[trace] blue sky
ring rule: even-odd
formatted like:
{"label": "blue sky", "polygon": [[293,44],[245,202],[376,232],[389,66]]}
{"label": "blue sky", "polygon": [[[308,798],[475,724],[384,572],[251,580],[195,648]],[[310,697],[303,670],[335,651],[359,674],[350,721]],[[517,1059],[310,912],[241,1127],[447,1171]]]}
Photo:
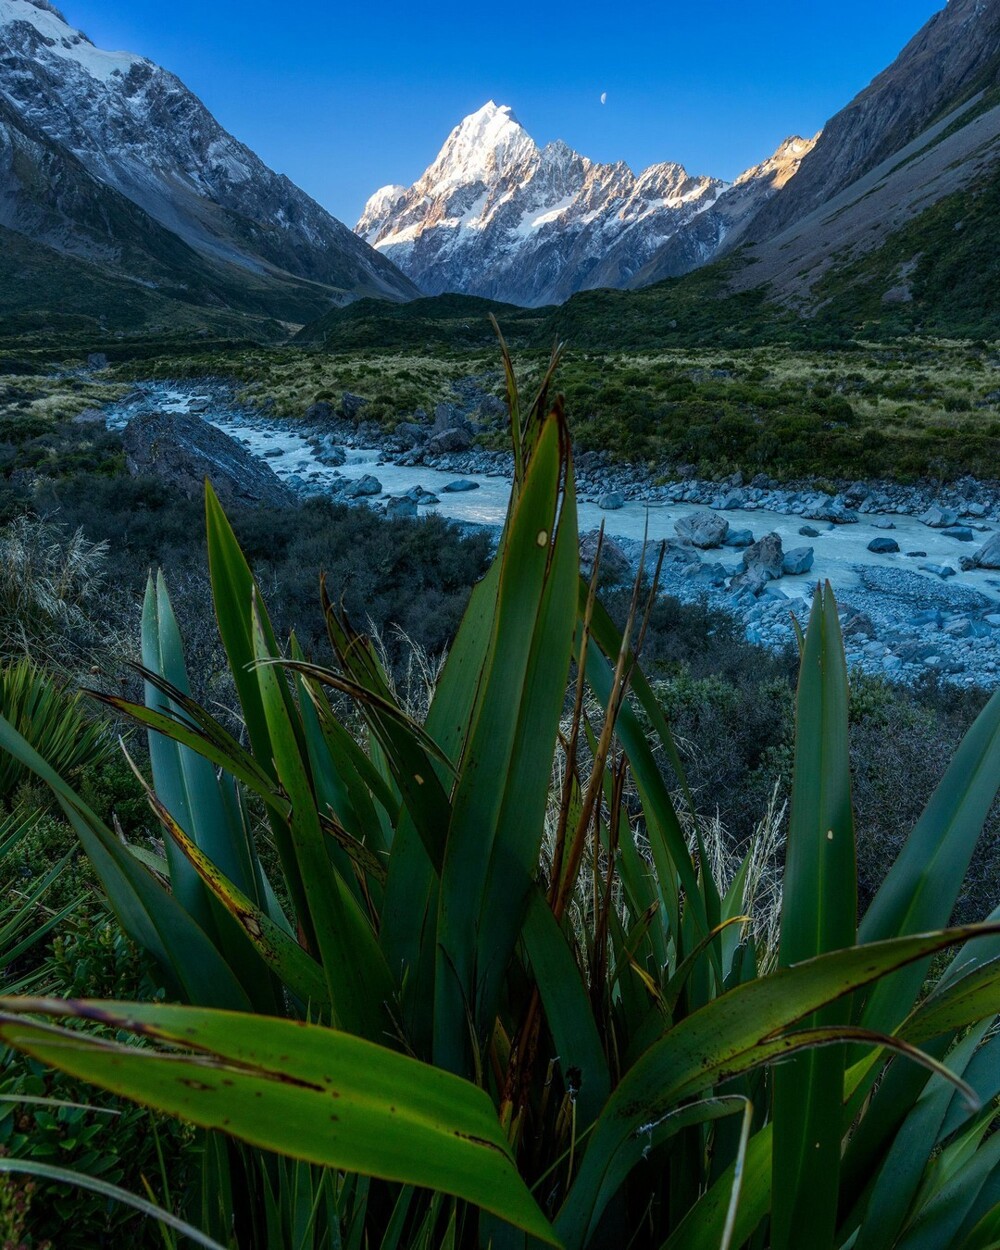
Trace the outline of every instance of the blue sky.
{"label": "blue sky", "polygon": [[101,46],[145,54],[178,74],[206,103],[225,126],[349,225],[354,223],[369,193],[387,182],[411,183],[431,161],[452,127],[490,98],[511,105],[521,122],[539,143],[558,138],[597,160],[625,159],[635,170],[662,159],[680,161],[692,172],[730,178],[767,155],[790,133],[812,134],[894,57],[943,0],[826,0],[821,4],[788,0],[741,0],[578,3],[573,8],[535,3],[402,4],[392,0],[326,4],[316,0],[128,0],[61,0],[66,18]]}

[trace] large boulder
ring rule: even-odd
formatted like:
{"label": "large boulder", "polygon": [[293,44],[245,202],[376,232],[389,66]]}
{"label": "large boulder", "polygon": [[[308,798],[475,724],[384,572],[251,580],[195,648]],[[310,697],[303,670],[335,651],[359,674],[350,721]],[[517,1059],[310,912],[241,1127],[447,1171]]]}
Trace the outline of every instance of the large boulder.
{"label": "large boulder", "polygon": [[480,484],[474,480],[466,479],[457,479],[444,485],[441,489],[443,493],[465,493],[476,490],[480,488]]}
{"label": "large boulder", "polygon": [[413,499],[403,496],[389,499],[386,506],[386,516],[391,519],[412,519],[418,516],[417,504]]}
{"label": "large boulder", "polygon": [[810,547],[798,547],[784,553],[782,567],[785,575],[794,576],[806,573],[812,568],[814,561],[814,549]]}
{"label": "large boulder", "polygon": [[382,483],[374,475],[364,474],[363,476],[353,481],[342,491],[343,497],[355,499],[376,496],[382,493]]}
{"label": "large boulder", "polygon": [[473,436],[467,429],[460,427],[455,427],[442,430],[431,436],[426,445],[427,453],[436,454],[450,452],[461,452],[466,451],[472,446]]}
{"label": "large boulder", "polygon": [[877,537],[868,542],[867,549],[871,552],[877,554],[887,554],[898,553],[900,549],[898,542],[894,539],[886,537]]}
{"label": "large boulder", "polygon": [[123,431],[123,446],[128,472],[134,476],[156,477],[187,498],[201,498],[206,478],[210,481],[223,504],[239,503],[272,506],[289,506],[297,502],[293,491],[278,478],[271,468],[232,437],[196,416],[183,413],[151,412],[133,418]]}
{"label": "large boulder", "polygon": [[625,501],[623,494],[621,492],[611,491],[600,497],[597,502],[599,508],[603,510],[617,510],[624,507]]}
{"label": "large boulder", "polygon": [[973,557],[976,566],[991,569],[1000,569],[1000,531],[990,536],[986,541],[976,552]]}
{"label": "large boulder", "polygon": [[945,529],[955,526],[958,520],[958,513],[954,510],[933,505],[924,512],[918,519],[928,527]]}
{"label": "large boulder", "polygon": [[[634,575],[628,556],[616,541],[605,534],[601,548],[599,580],[603,585],[616,585],[632,581]],[[594,561],[596,556],[600,530],[594,529],[580,536],[580,561],[582,574],[589,578],[592,574]]]}
{"label": "large boulder", "polygon": [[777,533],[771,532],[744,550],[742,557],[743,568],[746,572],[757,571],[765,573],[769,578],[776,579],[782,577],[784,570],[784,556],[781,538]]}
{"label": "large boulder", "polygon": [[704,509],[683,516],[675,522],[675,530],[680,538],[698,548],[705,549],[720,547],[724,542],[729,531],[729,523],[722,517],[708,509]]}
{"label": "large boulder", "polygon": [[358,420],[363,409],[369,402],[367,398],[345,391],[342,395],[340,406],[340,413],[349,420]]}

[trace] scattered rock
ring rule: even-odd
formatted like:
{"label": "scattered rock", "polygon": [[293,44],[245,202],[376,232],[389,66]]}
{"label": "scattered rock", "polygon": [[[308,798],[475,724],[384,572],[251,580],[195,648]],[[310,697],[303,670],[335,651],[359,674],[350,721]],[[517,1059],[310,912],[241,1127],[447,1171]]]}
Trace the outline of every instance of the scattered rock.
{"label": "scattered rock", "polygon": [[730,529],[724,541],[724,546],[737,549],[751,546],[754,540],[753,532],[749,529],[737,530]]}
{"label": "scattered rock", "polygon": [[[601,559],[599,579],[602,584],[615,585],[631,582],[633,577],[631,564],[628,557],[620,545],[612,538],[605,534],[601,548]],[[580,550],[581,570],[585,577],[591,577],[600,531],[596,529],[580,535]]]}
{"label": "scattered rock", "polygon": [[842,501],[834,498],[825,500],[812,506],[805,514],[809,519],[827,521],[837,525],[853,524],[859,522],[857,513],[846,508]]}
{"label": "scattered rock", "polygon": [[374,497],[382,493],[382,484],[374,475],[366,474],[360,478],[348,483],[342,492],[345,497],[352,498]]}
{"label": "scattered rock", "polygon": [[475,481],[467,479],[458,479],[444,485],[441,489],[443,493],[463,493],[476,490],[480,488],[480,484]]}
{"label": "scattered rock", "polygon": [[322,464],[332,467],[339,467],[345,464],[347,460],[347,454],[344,448],[336,443],[332,435],[327,434],[315,437],[309,441],[316,457]]}
{"label": "scattered rock", "polygon": [[810,547],[799,547],[784,553],[782,564],[784,574],[791,576],[801,575],[807,572],[812,568],[814,561],[814,549]]}
{"label": "scattered rock", "polygon": [[342,395],[340,406],[340,411],[345,418],[353,421],[358,419],[362,410],[369,402],[366,398],[345,391]]}
{"label": "scattered rock", "polygon": [[332,421],[334,414],[333,405],[326,401],[317,401],[307,407],[304,416],[306,421],[313,423],[326,423]]}
{"label": "scattered rock", "polygon": [[914,550],[906,553],[907,558],[926,558],[928,552],[921,550]]}
{"label": "scattered rock", "polygon": [[990,569],[1000,569],[1000,531],[990,536],[974,555],[973,559],[978,567]]}
{"label": "scattered rock", "polygon": [[617,510],[623,508],[625,502],[624,497],[621,492],[613,491],[605,494],[598,499],[597,506],[603,510]]}
{"label": "scattered rock", "polygon": [[780,536],[772,531],[743,551],[742,559],[743,568],[748,572],[758,570],[766,573],[769,578],[776,579],[782,576],[784,569],[784,555]]}
{"label": "scattered rock", "polygon": [[675,530],[680,538],[701,549],[708,549],[722,546],[729,531],[729,524],[724,518],[711,511],[706,509],[683,516],[675,522]]}
{"label": "scattered rock", "polygon": [[811,538],[815,538],[819,537],[819,531],[811,526],[802,526],[798,531],[800,536]]}
{"label": "scattered rock", "polygon": [[954,510],[933,505],[924,512],[918,519],[928,527],[945,529],[955,526],[958,520],[958,513]]}
{"label": "scattered rock", "polygon": [[898,553],[900,549],[898,542],[890,538],[877,537],[873,539],[868,543],[867,548],[869,551],[877,554],[885,554]]}
{"label": "scattered rock", "polygon": [[399,422],[392,433],[402,446],[408,449],[425,442],[427,437],[426,431],[414,422]]}
{"label": "scattered rock", "polygon": [[929,563],[918,566],[924,571],[934,574],[942,579],[946,579],[956,575],[956,570],[950,566]]}
{"label": "scattered rock", "polygon": [[974,533],[969,527],[953,526],[942,530],[943,535],[960,542],[970,542],[974,541]]}
{"label": "scattered rock", "polygon": [[433,454],[467,451],[472,445],[473,439],[471,432],[461,427],[455,427],[442,430],[432,435],[426,445],[427,451]]}
{"label": "scattered rock", "polygon": [[386,506],[385,515],[391,519],[411,519],[417,517],[417,503],[412,499],[405,496],[389,498]]}
{"label": "scattered rock", "polygon": [[895,523],[890,519],[886,517],[877,517],[871,519],[869,523],[874,528],[882,530],[892,530],[896,528]]}

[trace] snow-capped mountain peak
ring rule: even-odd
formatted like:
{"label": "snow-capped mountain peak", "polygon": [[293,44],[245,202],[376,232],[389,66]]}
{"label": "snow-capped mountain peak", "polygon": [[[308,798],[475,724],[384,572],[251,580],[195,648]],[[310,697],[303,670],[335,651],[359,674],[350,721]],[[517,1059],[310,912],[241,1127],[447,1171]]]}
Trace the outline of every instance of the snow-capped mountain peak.
{"label": "snow-capped mountain peak", "polygon": [[105,82],[113,75],[125,75],[137,64],[144,63],[144,58],[123,52],[109,52],[99,49],[81,32],[71,27],[58,9],[45,0],[0,0],[0,28],[21,24],[27,28],[24,37],[30,40],[39,40],[49,53],[77,64],[96,80]]}
{"label": "snow-capped mountain peak", "polygon": [[490,101],[454,128],[434,161],[412,187],[384,186],[371,197],[355,230],[396,263],[428,293],[458,290],[529,305],[557,301],[591,284],[590,279],[609,247],[624,231],[632,233],[635,266],[649,259],[645,251],[713,202],[725,185],[716,179],[692,177],[678,164],[655,165],[636,176],[625,162],[595,163],[558,138],[540,148],[517,120],[510,107]]}
{"label": "snow-capped mountain peak", "polygon": [[517,120],[509,106],[498,106],[491,100],[476,112],[468,116],[452,131],[435,160],[421,179],[427,191],[444,192],[450,187],[486,180],[511,164],[537,154],[537,147]]}

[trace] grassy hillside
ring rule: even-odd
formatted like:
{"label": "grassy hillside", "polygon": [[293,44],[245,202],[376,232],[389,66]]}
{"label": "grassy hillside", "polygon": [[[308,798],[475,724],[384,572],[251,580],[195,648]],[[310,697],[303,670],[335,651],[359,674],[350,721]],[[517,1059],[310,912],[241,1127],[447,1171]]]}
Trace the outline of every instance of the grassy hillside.
{"label": "grassy hillside", "polygon": [[835,333],[846,327],[869,336],[889,337],[914,331],[957,338],[990,339],[1000,337],[1000,257],[997,247],[997,234],[1000,223],[1000,176],[995,175],[940,201],[887,240],[881,247],[855,261],[836,266],[814,289],[822,304],[816,315],[817,331]]}

